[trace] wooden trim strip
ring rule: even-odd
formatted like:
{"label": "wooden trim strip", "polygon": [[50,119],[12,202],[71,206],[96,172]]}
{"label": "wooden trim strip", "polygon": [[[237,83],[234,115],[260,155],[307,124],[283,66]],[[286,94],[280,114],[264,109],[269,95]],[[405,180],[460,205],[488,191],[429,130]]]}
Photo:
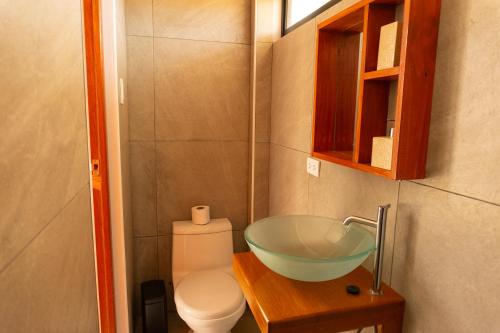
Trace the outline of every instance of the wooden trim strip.
{"label": "wooden trim strip", "polygon": [[114,299],[110,221],[106,138],[104,96],[104,79],[101,48],[100,0],[83,0],[84,34],[87,84],[87,93],[90,146],[90,157],[93,162],[92,175],[92,185],[95,252],[96,262],[100,328],[101,333],[116,333]]}

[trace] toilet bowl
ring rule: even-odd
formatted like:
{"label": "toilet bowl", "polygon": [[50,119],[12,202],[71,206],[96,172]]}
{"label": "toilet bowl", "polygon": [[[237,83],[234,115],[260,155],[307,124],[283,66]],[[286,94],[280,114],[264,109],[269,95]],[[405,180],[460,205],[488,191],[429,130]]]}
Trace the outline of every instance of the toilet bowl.
{"label": "toilet bowl", "polygon": [[195,225],[187,221],[173,222],[172,272],[174,287],[174,298],[178,314],[195,333],[227,333],[234,327],[245,311],[246,303],[241,290],[233,275],[231,265],[231,259],[233,251],[232,238],[232,227],[228,219],[216,219],[205,225]]}
{"label": "toilet bowl", "polygon": [[178,285],[175,294],[175,301],[179,315],[191,328],[194,332],[205,333],[222,333],[229,332],[243,314],[246,304],[245,300],[237,283],[234,278],[222,271],[202,271],[188,274]]}

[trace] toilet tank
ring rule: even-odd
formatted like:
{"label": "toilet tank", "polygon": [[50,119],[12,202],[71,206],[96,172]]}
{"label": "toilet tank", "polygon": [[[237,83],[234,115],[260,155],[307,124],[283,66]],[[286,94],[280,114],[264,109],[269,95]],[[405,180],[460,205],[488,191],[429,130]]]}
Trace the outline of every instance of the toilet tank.
{"label": "toilet tank", "polygon": [[232,228],[230,221],[225,217],[220,219],[212,219],[211,222],[205,225],[198,225],[194,224],[190,221],[179,221],[173,222],[172,235],[172,275],[174,287],[176,287],[179,281],[186,275],[193,271],[212,270],[217,269],[232,274],[232,257],[233,251]]}

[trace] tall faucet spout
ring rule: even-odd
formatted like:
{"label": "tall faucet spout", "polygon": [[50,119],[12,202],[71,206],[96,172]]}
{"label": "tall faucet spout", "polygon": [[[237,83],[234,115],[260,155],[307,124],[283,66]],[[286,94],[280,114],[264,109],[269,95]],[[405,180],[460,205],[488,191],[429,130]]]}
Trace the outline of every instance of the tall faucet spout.
{"label": "tall faucet spout", "polygon": [[376,247],[374,257],[373,284],[371,292],[375,295],[382,295],[381,285],[382,275],[383,260],[385,237],[386,229],[387,211],[390,205],[383,206],[378,207],[377,221],[355,216],[349,216],[343,221],[343,225],[347,226],[354,222],[360,224],[375,228],[376,230]]}
{"label": "tall faucet spout", "polygon": [[343,225],[347,226],[354,222],[360,224],[375,228],[377,228],[377,223],[376,221],[360,217],[354,216],[349,216],[343,221]]}

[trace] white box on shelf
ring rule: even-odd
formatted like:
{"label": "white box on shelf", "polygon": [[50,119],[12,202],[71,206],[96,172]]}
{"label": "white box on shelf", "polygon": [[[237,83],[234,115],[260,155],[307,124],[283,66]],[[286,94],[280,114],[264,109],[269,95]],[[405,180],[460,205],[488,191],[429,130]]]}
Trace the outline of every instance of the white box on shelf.
{"label": "white box on shelf", "polygon": [[380,36],[379,45],[377,66],[377,70],[385,69],[394,67],[399,65],[399,60],[401,40],[401,23],[397,21],[392,23],[382,26],[380,30]]}
{"label": "white box on shelf", "polygon": [[382,168],[387,170],[391,170],[392,158],[393,138],[385,136],[383,137],[373,137],[372,154],[371,161],[371,165],[375,167]]}

